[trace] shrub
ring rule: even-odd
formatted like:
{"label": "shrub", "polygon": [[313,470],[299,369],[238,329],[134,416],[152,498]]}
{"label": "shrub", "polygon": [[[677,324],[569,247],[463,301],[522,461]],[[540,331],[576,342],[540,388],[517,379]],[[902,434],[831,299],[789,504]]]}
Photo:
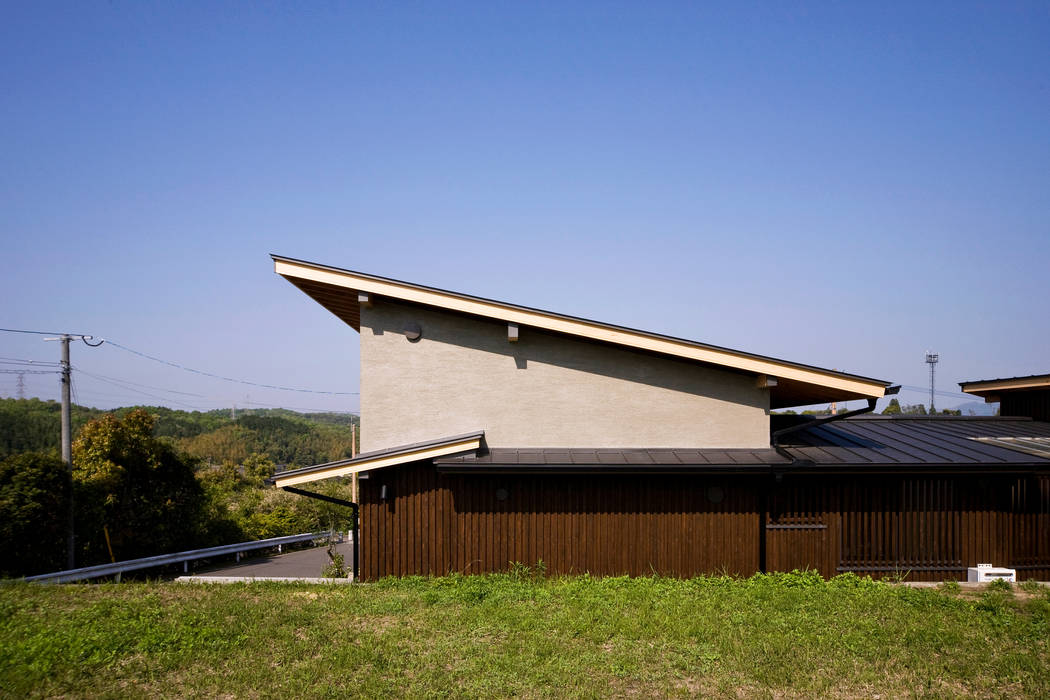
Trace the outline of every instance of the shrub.
{"label": "shrub", "polygon": [[0,463],[0,574],[7,576],[22,576],[66,569],[70,479],[65,464],[55,456],[31,452],[9,457]]}

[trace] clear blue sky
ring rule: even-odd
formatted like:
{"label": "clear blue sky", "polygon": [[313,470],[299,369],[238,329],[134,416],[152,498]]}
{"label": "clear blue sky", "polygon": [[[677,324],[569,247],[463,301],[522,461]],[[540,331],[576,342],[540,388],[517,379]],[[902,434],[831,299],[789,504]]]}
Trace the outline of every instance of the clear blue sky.
{"label": "clear blue sky", "polygon": [[[186,366],[261,383],[346,392],[358,391],[357,334],[272,272],[271,252],[685,337],[918,386],[927,384],[924,350],[940,352],[938,388],[955,392],[957,381],[1050,371],[1050,9],[1048,3],[959,3],[692,3],[150,3],[5,3],[0,12],[0,234],[4,245],[0,326],[93,334]],[[78,372],[75,385],[80,402],[104,407],[140,403],[209,408],[234,404],[356,411],[358,398],[279,392],[198,377],[110,347],[73,346],[73,363],[85,373],[137,384],[121,387]],[[59,348],[36,337],[0,333],[0,357],[54,360]],[[57,377],[28,375],[27,394],[57,399]],[[0,374],[0,395],[14,396],[16,375]],[[906,403],[924,401],[923,393],[903,393]],[[944,395],[940,408],[967,400]]]}

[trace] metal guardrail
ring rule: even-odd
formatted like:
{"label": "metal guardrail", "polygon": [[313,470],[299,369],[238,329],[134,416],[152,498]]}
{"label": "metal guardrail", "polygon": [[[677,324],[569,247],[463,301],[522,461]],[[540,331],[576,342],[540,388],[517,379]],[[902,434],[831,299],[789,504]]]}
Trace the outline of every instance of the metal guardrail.
{"label": "metal guardrail", "polygon": [[155,556],[25,577],[24,581],[43,583],[64,583],[113,575],[119,576],[125,572],[178,563],[184,563],[184,572],[188,569],[188,562],[220,555],[236,554],[239,562],[241,552],[274,547],[317,539],[336,537],[342,542],[342,533],[335,531],[322,531],[324,532],[307,533],[186,551]]}

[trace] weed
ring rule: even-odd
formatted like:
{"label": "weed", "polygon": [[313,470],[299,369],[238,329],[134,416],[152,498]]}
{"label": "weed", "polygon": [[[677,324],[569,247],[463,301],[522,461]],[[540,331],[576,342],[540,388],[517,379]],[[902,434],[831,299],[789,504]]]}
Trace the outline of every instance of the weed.
{"label": "weed", "polygon": [[330,542],[327,548],[327,555],[329,559],[329,563],[323,568],[321,575],[324,578],[346,578],[348,573],[345,567],[345,559],[343,555],[335,551],[334,543]]}
{"label": "weed", "polygon": [[1000,593],[1011,595],[1013,594],[1013,588],[1011,583],[1005,579],[994,579],[988,583],[988,590],[1002,592]]}
{"label": "weed", "polygon": [[1017,585],[1019,588],[1027,593],[1032,594],[1040,592],[1042,585],[1036,580],[1031,578]]}
{"label": "weed", "polygon": [[911,573],[911,569],[904,569],[896,568],[893,572],[885,575],[882,579],[888,582],[898,584],[905,582],[907,578]]}
{"label": "weed", "polygon": [[938,587],[942,592],[955,595],[961,593],[961,586],[959,582],[954,580],[944,580]]}

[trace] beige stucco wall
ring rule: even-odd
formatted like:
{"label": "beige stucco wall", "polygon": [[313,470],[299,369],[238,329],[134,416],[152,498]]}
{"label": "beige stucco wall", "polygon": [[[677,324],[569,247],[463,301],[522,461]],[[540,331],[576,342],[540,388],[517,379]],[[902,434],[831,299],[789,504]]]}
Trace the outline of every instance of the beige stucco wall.
{"label": "beige stucco wall", "polygon": [[[758,389],[752,376],[546,333],[523,326],[518,343],[507,342],[507,324],[377,299],[372,307],[361,308],[361,450],[369,451],[484,429],[489,447],[667,447],[768,448],[768,392]],[[402,329],[411,321],[423,328],[422,340],[409,343]]]}

